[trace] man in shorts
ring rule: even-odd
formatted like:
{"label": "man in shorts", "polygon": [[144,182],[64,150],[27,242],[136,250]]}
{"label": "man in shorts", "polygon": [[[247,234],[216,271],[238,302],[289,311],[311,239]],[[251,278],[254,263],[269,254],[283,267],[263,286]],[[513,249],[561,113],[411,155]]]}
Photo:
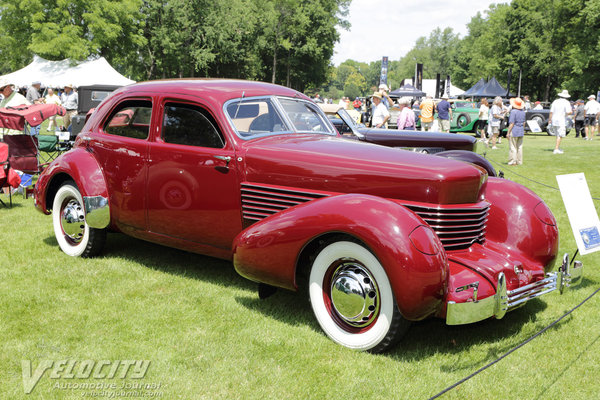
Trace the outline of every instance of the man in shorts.
{"label": "man in shorts", "polygon": [[557,95],[559,98],[553,101],[550,109],[549,120],[551,124],[551,133],[556,136],[556,145],[553,154],[563,154],[563,152],[560,148],[561,139],[566,136],[566,116],[572,114],[572,107],[567,99],[571,97],[566,89]]}
{"label": "man in shorts", "polygon": [[434,118],[435,109],[435,105],[433,101],[431,96],[427,96],[425,100],[421,103],[419,107],[421,110],[420,114],[421,124],[421,131],[430,131],[432,127]]}
{"label": "man in shorts", "polygon": [[588,96],[588,101],[584,107],[585,121],[584,119],[585,139],[588,140],[592,140],[594,134],[597,129],[598,125],[598,115],[600,112],[600,103],[596,102],[595,95],[591,94],[593,95]]}
{"label": "man in shorts", "polygon": [[444,94],[441,101],[437,105],[438,118],[439,126],[441,132],[450,133],[450,122],[452,118],[452,111],[450,103],[448,102],[449,98],[448,94]]}

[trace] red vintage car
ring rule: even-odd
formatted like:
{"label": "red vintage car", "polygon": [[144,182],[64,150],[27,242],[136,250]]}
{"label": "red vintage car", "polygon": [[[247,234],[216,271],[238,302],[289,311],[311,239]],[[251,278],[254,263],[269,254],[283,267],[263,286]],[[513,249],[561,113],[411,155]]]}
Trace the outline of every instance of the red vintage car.
{"label": "red vintage car", "polygon": [[62,250],[70,256],[90,257],[101,252],[108,229],[160,244],[233,261],[238,273],[258,283],[261,298],[278,288],[306,290],[319,323],[329,338],[352,349],[383,351],[399,339],[411,322],[430,317],[444,318],[448,324],[466,324],[490,318],[499,318],[528,300],[580,280],[582,267],[563,262],[558,272],[551,272],[558,252],[558,232],[552,212],[535,193],[511,181],[489,177],[483,168],[469,163],[341,138],[321,110],[307,96],[290,89],[265,83],[227,80],[177,80],[140,83],[119,89],[101,103],[78,136],[73,149],[57,158],[41,175],[36,186],[35,207],[47,214],[52,213],[55,235]]}

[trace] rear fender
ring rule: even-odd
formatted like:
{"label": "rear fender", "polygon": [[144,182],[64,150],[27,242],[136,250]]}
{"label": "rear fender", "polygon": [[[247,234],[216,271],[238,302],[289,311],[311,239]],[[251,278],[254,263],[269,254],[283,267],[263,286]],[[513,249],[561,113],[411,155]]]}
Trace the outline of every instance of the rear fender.
{"label": "rear fender", "polygon": [[101,229],[107,227],[110,222],[109,198],[106,181],[101,168],[94,156],[83,148],[78,147],[62,155],[52,162],[41,174],[35,187],[35,204],[38,209],[46,214],[50,214],[55,194],[63,183],[68,180],[73,180],[77,186],[83,198],[86,212],[86,221],[90,227]]}
{"label": "rear fender", "polygon": [[384,267],[389,278],[401,313],[406,319],[417,320],[439,311],[445,291],[448,267],[446,255],[438,238],[422,219],[406,208],[388,200],[368,195],[350,194],[318,199],[273,215],[251,226],[237,236],[233,243],[234,265],[239,274],[249,279],[297,291],[296,271],[299,266],[299,257],[304,248],[325,235],[333,233],[343,233],[359,240],[372,251]]}

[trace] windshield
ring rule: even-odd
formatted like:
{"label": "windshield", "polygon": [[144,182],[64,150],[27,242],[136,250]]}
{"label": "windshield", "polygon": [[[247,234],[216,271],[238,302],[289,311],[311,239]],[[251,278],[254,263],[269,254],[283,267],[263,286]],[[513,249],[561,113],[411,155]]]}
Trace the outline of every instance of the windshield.
{"label": "windshield", "polygon": [[286,98],[264,97],[260,98],[237,99],[227,102],[224,108],[238,136],[246,140],[269,135],[297,133],[309,133],[335,135],[333,129],[322,112],[313,104],[305,100]]}
{"label": "windshield", "polygon": [[469,102],[455,102],[454,105],[457,108],[478,108],[475,103]]}

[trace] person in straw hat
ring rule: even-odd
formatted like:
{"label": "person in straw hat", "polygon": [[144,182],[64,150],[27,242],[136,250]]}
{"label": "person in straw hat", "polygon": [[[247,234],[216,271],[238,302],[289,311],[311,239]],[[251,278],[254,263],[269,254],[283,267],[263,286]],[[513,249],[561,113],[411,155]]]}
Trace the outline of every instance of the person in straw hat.
{"label": "person in straw hat", "polygon": [[[4,78],[0,80],[0,93],[4,96],[2,101],[0,103],[0,108],[21,106],[22,105],[28,105],[30,104],[25,97],[16,91],[15,91],[12,83]],[[0,140],[3,135],[9,135],[22,134],[22,131],[5,128],[0,128]]]}
{"label": "person in straw hat", "polygon": [[0,103],[0,108],[20,106],[21,105],[28,105],[30,104],[24,96],[14,90],[14,85],[3,77],[0,81],[0,92],[3,96],[3,99]]}
{"label": "person in straw hat", "polygon": [[64,92],[61,98],[62,103],[66,110],[66,114],[63,118],[63,124],[65,129],[68,129],[71,124],[72,118],[77,115],[78,101],[78,93],[74,92],[72,84],[66,84],[64,87]]}
{"label": "person in straw hat", "polygon": [[559,98],[553,101],[550,109],[549,120],[551,125],[549,132],[556,136],[556,144],[553,153],[556,154],[563,154],[563,152],[560,148],[561,139],[566,136],[566,116],[572,114],[572,110],[569,101],[567,100],[570,96],[567,90],[563,90],[558,95]]}
{"label": "person in straw hat", "polygon": [[382,94],[379,92],[375,92],[372,96],[372,100],[374,105],[373,112],[372,122],[372,126],[378,128],[385,128],[386,124],[390,117],[390,114],[387,108],[382,102]]}
{"label": "person in straw hat", "polygon": [[507,136],[509,140],[509,160],[508,165],[521,165],[523,162],[523,149],[524,127],[526,119],[526,114],[524,110],[525,103],[521,98],[517,97],[518,98],[511,98],[510,103],[512,107],[509,117],[509,126],[507,132]]}

